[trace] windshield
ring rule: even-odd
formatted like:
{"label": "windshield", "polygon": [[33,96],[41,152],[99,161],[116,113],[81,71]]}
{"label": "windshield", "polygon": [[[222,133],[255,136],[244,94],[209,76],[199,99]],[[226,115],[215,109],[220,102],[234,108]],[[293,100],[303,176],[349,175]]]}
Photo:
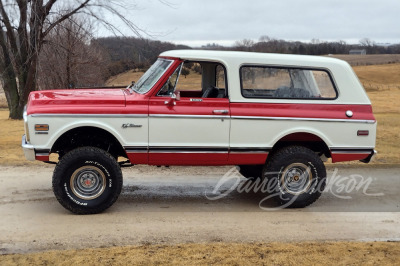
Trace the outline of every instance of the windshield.
{"label": "windshield", "polygon": [[135,92],[140,93],[144,93],[148,92],[161,77],[173,62],[172,60],[164,59],[159,58],[143,75],[138,81],[132,88]]}

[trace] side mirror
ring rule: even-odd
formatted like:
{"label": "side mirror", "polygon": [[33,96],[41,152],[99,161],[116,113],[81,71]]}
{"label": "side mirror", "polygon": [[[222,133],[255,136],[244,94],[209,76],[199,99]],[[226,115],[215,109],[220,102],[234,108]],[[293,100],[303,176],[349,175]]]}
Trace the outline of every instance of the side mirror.
{"label": "side mirror", "polygon": [[176,101],[179,101],[180,99],[180,93],[178,90],[177,92],[172,94],[170,99],[164,102],[165,105],[176,105]]}

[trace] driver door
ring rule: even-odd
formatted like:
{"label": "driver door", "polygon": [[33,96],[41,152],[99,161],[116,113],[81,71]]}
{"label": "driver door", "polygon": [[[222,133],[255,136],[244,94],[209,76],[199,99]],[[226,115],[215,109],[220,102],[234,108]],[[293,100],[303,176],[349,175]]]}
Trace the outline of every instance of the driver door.
{"label": "driver door", "polygon": [[[191,90],[177,91],[177,95],[182,94],[182,97],[175,97],[173,91],[177,86],[180,68],[171,77],[168,84],[164,85],[158,94],[150,98],[149,107],[149,164],[158,165],[222,165],[228,162],[230,118],[229,103],[229,98],[206,98],[202,97],[202,91]],[[176,82],[174,75],[176,73]]]}

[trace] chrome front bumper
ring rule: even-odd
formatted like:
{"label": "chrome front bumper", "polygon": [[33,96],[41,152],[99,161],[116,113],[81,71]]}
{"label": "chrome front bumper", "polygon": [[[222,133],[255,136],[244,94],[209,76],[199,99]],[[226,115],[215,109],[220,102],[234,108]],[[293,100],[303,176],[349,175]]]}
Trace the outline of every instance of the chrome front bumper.
{"label": "chrome front bumper", "polygon": [[35,155],[35,151],[33,145],[29,144],[26,140],[26,136],[24,134],[22,137],[22,143],[21,145],[23,149],[24,153],[25,156],[27,160],[34,161],[36,159]]}

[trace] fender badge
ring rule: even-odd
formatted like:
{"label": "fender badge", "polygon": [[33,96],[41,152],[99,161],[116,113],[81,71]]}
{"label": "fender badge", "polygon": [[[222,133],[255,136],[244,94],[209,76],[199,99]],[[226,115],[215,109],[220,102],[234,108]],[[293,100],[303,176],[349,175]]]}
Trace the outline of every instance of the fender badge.
{"label": "fender badge", "polygon": [[122,128],[126,129],[127,128],[138,128],[142,127],[142,125],[138,125],[129,123],[125,124],[122,124]]}

